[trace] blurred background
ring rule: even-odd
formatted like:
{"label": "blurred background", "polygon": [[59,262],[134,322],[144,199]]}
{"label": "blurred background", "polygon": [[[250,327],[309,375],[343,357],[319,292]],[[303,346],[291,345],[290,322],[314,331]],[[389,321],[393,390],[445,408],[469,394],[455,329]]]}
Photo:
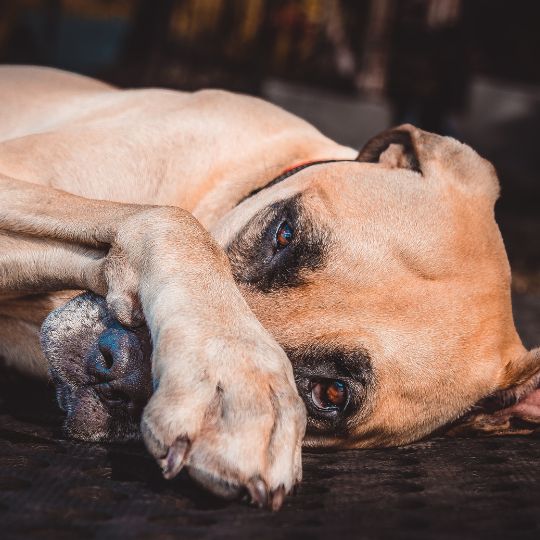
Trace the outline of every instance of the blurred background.
{"label": "blurred background", "polygon": [[0,62],[53,66],[97,77],[123,87],[160,86],[184,90],[219,87],[261,96],[309,120],[330,137],[359,149],[368,138],[392,124],[410,122],[434,132],[451,135],[469,143],[497,166],[502,185],[502,198],[496,209],[514,271],[514,288],[517,293],[540,293],[540,153],[537,134],[540,115],[540,0],[287,0],[0,0]]}

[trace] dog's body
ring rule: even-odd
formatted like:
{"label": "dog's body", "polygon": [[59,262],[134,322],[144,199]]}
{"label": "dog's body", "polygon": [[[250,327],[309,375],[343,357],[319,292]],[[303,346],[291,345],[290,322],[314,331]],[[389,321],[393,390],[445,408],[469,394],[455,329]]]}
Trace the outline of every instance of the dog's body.
{"label": "dog's body", "polygon": [[[208,230],[246,195],[293,164],[324,159],[354,159],[358,152],[340,146],[326,138],[301,119],[258,99],[217,91],[207,91],[191,94],[156,89],[121,91],[88,78],[45,68],[0,68],[0,96],[2,103],[0,135],[1,173],[6,176],[62,190],[87,198],[141,205],[162,205],[178,207],[190,212]],[[17,300],[9,305],[8,317],[22,309],[21,319],[33,324],[34,343],[38,347],[25,354],[29,342],[22,334],[7,331],[4,340],[12,336],[17,342],[3,349],[6,358],[32,374],[47,375],[48,365],[39,350],[39,329],[45,316],[66,299],[62,293],[58,303],[54,297]]]}
{"label": "dog's body", "polygon": [[[329,140],[301,119],[258,99],[213,90],[189,94],[163,90],[120,91],[87,78],[39,68],[0,68],[0,320],[0,355],[24,371],[45,376],[49,368],[38,344],[43,319],[75,294],[69,290],[88,290],[107,298],[106,302],[85,294],[47,318],[43,341],[73,436],[98,439],[125,433],[111,419],[120,408],[109,392],[128,392],[128,401],[142,407],[151,392],[148,373],[132,359],[152,354],[153,395],[143,414],[142,431],[148,447],[171,477],[186,463],[195,477],[221,495],[246,485],[256,500],[264,502],[268,488],[274,508],[300,476],[300,444],[304,434],[305,414],[284,349],[293,363],[296,385],[308,409],[308,445],[343,447],[400,444],[422,437],[463,414],[482,398],[504,392],[504,407],[523,397],[517,407],[499,412],[496,420],[486,412],[467,419],[467,425],[503,433],[513,415],[537,421],[538,351],[526,352],[514,329],[510,301],[508,264],[492,211],[499,189],[493,168],[463,144],[406,127],[375,139],[360,153]],[[293,166],[323,161],[289,176],[280,174]],[[96,419],[81,427],[80,418],[90,413]],[[139,327],[144,315],[152,340]]]}

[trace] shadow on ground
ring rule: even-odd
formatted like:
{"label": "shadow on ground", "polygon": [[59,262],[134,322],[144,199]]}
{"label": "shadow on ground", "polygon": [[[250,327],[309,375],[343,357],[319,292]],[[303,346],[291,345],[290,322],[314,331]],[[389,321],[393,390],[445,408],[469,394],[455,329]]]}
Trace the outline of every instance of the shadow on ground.
{"label": "shadow on ground", "polygon": [[[320,454],[304,453],[304,481],[298,495],[288,498],[282,510],[275,515],[236,503],[225,503],[202,492],[185,475],[172,482],[165,482],[142,446],[112,446],[85,444],[64,440],[59,432],[60,417],[51,388],[44,388],[7,373],[0,373],[0,537],[49,540],[106,538],[111,539],[236,538],[277,539],[356,538],[383,539],[540,538],[540,441],[537,436],[493,439],[434,439],[400,448]],[[521,119],[538,118],[538,100],[525,93],[506,93],[480,82],[474,87],[470,115],[458,127],[464,138],[497,164],[501,177],[504,197],[499,208],[500,220],[516,278],[514,303],[517,326],[527,347],[540,345],[540,253],[537,240],[540,229],[537,174],[540,169],[535,135],[537,120],[509,124],[505,118],[516,117],[514,107],[522,107]],[[332,97],[321,93],[305,93],[277,83],[268,83],[264,90],[267,97],[308,119],[329,135],[346,144],[359,147],[371,136],[388,126],[389,114],[385,106]],[[528,205],[512,195],[514,189],[527,192]]]}
{"label": "shadow on ground", "polygon": [[[3,537],[48,540],[105,538],[110,539],[237,538],[308,539],[333,537],[398,539],[445,538],[497,539],[538,538],[540,533],[540,442],[538,436],[484,439],[433,439],[400,448],[304,455],[304,480],[298,494],[288,498],[282,510],[276,514],[251,508],[239,503],[225,503],[204,493],[184,475],[172,482],[163,481],[157,467],[141,445],[103,445],[79,443],[63,439],[59,431],[61,419],[52,390],[4,371],[0,377],[0,516]],[[518,326],[527,345],[540,342],[540,296],[517,294],[515,301]]]}

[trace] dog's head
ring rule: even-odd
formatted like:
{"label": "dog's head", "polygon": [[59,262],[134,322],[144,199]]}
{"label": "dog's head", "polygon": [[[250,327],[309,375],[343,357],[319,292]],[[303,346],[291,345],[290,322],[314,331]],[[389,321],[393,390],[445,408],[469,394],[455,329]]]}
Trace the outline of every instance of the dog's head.
{"label": "dog's head", "polygon": [[[289,175],[249,196],[214,225],[211,232],[228,253],[236,281],[256,316],[286,350],[293,364],[297,385],[309,412],[306,444],[313,446],[358,447],[401,444],[420,438],[461,417],[461,423],[453,425],[452,431],[525,432],[540,422],[540,352],[526,352],[514,328],[510,297],[510,270],[493,211],[499,188],[494,168],[466,145],[406,125],[379,135],[367,144],[356,161],[317,164]],[[118,418],[128,421],[130,434],[136,427],[136,417],[121,398],[125,393],[150,396],[150,346],[147,335],[126,331],[125,337],[96,298],[88,295],[73,301],[51,315],[44,326],[44,345],[68,412],[68,433],[85,438],[115,439],[124,436]],[[65,353],[66,332],[77,351]],[[81,312],[94,314],[82,325]],[[117,373],[107,367],[112,354]],[[88,434],[77,431],[85,420]]]}
{"label": "dog's head", "polygon": [[[404,125],[377,136],[366,145],[355,162],[322,163],[304,169],[244,200],[217,225],[213,233],[227,250],[236,280],[256,315],[287,352],[293,364],[297,385],[309,411],[307,445],[344,447],[400,444],[417,439],[464,414],[483,397],[505,391],[504,403],[538,385],[534,376],[540,369],[540,353],[525,351],[513,325],[510,295],[510,271],[502,239],[494,219],[494,204],[500,191],[494,168],[466,145]],[[538,406],[528,420],[540,420],[540,410]]]}

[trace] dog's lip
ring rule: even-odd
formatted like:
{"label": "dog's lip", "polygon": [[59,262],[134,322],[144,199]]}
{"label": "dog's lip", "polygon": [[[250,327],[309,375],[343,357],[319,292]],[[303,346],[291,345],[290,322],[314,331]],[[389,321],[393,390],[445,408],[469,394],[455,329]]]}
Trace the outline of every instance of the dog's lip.
{"label": "dog's lip", "polygon": [[68,386],[64,384],[60,383],[55,383],[56,386],[55,391],[56,398],[58,405],[62,411],[67,413],[69,409],[69,403],[70,405],[69,399],[71,396],[71,392]]}
{"label": "dog's lip", "polygon": [[100,400],[105,400],[109,405],[114,405],[114,404],[127,406],[131,401],[128,396],[123,393],[121,389],[117,389],[113,383],[103,382],[104,383],[99,383],[93,386],[93,388],[97,395]]}
{"label": "dog's lip", "polygon": [[70,438],[93,442],[112,442],[138,439],[140,435],[139,428],[140,411],[135,407],[132,408],[120,405],[117,407],[111,406],[110,402],[104,402],[97,393],[95,386],[90,385],[72,388],[65,384],[65,411],[66,415],[63,424],[63,432]]}

